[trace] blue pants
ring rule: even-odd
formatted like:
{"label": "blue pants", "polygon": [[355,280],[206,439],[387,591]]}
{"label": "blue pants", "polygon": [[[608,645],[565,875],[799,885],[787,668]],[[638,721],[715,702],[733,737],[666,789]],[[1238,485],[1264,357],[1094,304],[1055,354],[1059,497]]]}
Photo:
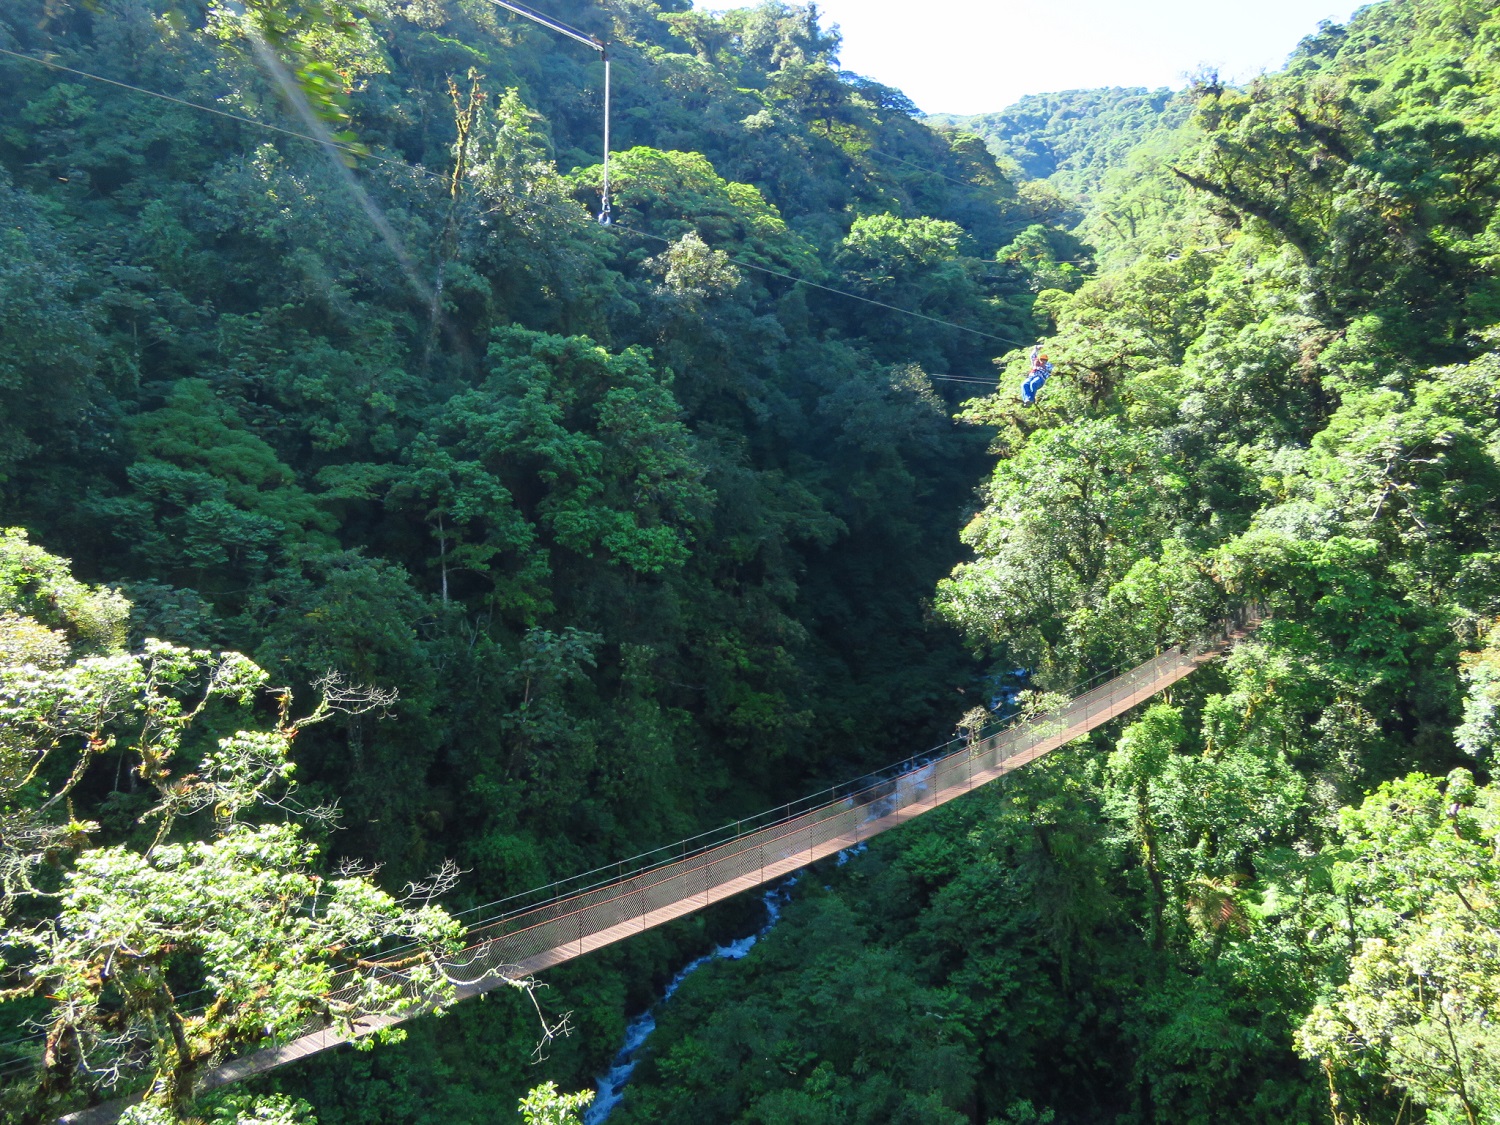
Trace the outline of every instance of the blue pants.
{"label": "blue pants", "polygon": [[1029,376],[1022,384],[1022,401],[1028,405],[1034,402],[1037,394],[1043,387],[1050,373],[1049,371],[1037,371]]}

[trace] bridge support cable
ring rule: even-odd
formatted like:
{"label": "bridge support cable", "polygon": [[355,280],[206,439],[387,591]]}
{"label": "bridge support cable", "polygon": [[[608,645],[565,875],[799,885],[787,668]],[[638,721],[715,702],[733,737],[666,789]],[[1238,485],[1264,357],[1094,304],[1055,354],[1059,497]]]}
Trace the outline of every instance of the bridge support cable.
{"label": "bridge support cable", "polygon": [[[696,853],[520,912],[469,932],[473,944],[442,962],[459,1000],[501,987],[763,884],[870,839],[1007,774],[1083,736],[1178,682],[1220,655],[1260,623],[1252,613],[1227,626],[1217,637],[1188,648],[1176,647],[1080,695],[1046,715],[1008,727],[930,760],[916,760],[904,771],[772,824],[749,831]],[[400,1014],[364,1016],[348,1031],[316,1025],[289,1041],[251,1053],[204,1072],[198,1089],[214,1089],[271,1070],[423,1014],[433,1007],[423,987],[394,969],[381,982],[406,991]],[[60,1125],[110,1125],[128,1104],[121,1100],[59,1118]],[[352,972],[330,990],[330,1006],[363,994],[364,984],[351,984]]]}

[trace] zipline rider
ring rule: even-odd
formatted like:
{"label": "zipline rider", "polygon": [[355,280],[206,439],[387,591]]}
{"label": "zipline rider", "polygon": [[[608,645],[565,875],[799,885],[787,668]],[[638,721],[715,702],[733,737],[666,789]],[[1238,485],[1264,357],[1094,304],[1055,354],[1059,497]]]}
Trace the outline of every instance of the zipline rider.
{"label": "zipline rider", "polygon": [[1053,372],[1054,368],[1046,355],[1041,353],[1041,344],[1033,346],[1030,357],[1030,369],[1022,385],[1021,394],[1024,405],[1031,405],[1035,403],[1037,395]]}

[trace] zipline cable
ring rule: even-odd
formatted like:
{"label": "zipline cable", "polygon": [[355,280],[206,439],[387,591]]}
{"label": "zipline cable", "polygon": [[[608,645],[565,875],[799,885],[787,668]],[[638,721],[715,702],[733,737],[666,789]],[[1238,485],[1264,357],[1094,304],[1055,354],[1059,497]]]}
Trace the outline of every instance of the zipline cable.
{"label": "zipline cable", "polygon": [[489,0],[494,4],[579,42],[604,54],[605,50],[604,45],[600,40],[558,19],[517,3],[512,0]]}
{"label": "zipline cable", "polygon": [[928,165],[917,163],[873,147],[866,150],[867,154],[886,160],[893,161],[918,170],[924,171],[959,185],[971,188],[982,188],[988,185],[979,184],[948,174]]}
{"label": "zipline cable", "polygon": [[[610,57],[606,45],[597,38],[560,20],[510,0],[489,0],[494,4],[598,51],[605,66],[604,87],[604,140],[603,185],[604,206],[600,218],[601,223],[609,225],[610,93]],[[973,189],[985,186],[949,174],[929,165],[920,164],[873,147],[867,150],[868,154],[924,171],[961,186]],[[1005,233],[1028,228],[1032,223],[1024,223],[1005,228]],[[638,57],[649,65],[656,65],[656,61],[644,56]],[[996,172],[1003,177],[997,167]]]}
{"label": "zipline cable", "polygon": [[933,374],[928,374],[927,379],[938,380],[996,388],[1001,384],[997,381],[969,377]]}
{"label": "zipline cable", "polygon": [[[828,292],[960,331],[1019,347],[1029,347],[1031,342],[1022,342],[1010,337],[998,335],[890,304],[804,278],[745,261],[726,254],[727,260],[741,267]],[[645,238],[656,240],[670,246],[674,244],[674,240],[632,228],[617,225],[616,229]]]}
{"label": "zipline cable", "polygon": [[[384,157],[356,148],[197,102],[191,101],[23,53],[0,47],[0,54],[175,104],[347,153],[353,156],[446,182],[445,177],[405,161]],[[817,282],[726,255],[731,262],[744,268],[817,289],[967,333],[1018,347],[1029,347],[1030,343],[972,328]],[[626,227],[615,228],[672,246],[674,240]],[[508,9],[515,7],[507,0],[490,1]],[[603,215],[608,215],[608,200],[606,196]]]}
{"label": "zipline cable", "polygon": [[355,147],[327,140],[204,104],[179,98],[153,90],[77,69],[46,59],[0,47],[0,54],[30,62],[55,70],[138,93],[180,106],[199,110],[214,115],[308,141],[321,146],[333,148],[351,155],[402,167],[409,170],[425,171],[405,162],[379,157]]}

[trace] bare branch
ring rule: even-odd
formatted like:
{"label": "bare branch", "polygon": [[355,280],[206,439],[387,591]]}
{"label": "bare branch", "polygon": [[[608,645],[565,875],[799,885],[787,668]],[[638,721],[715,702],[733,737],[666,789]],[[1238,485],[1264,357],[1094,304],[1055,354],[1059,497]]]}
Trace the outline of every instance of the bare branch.
{"label": "bare branch", "polygon": [[336,876],[340,878],[361,878],[372,879],[381,871],[382,864],[351,857],[347,857],[340,860],[335,869]]}
{"label": "bare branch", "polygon": [[445,859],[438,870],[425,880],[409,882],[400,901],[404,908],[412,909],[430,905],[437,899],[456,887],[462,876],[467,873],[451,860]]}
{"label": "bare branch", "polygon": [[353,716],[374,712],[379,719],[388,717],[391,709],[400,698],[397,689],[383,689],[370,685],[355,684],[345,673],[330,669],[313,684],[319,695],[318,704],[311,713],[290,726],[293,732],[340,714]]}
{"label": "bare branch", "polygon": [[510,986],[524,992],[532,1003],[541,1027],[541,1037],[532,1054],[532,1061],[535,1065],[547,1059],[546,1048],[556,1040],[570,1035],[573,1030],[571,1011],[563,1013],[555,1022],[549,1023],[537,997],[537,993],[548,986],[532,977],[510,979]]}

